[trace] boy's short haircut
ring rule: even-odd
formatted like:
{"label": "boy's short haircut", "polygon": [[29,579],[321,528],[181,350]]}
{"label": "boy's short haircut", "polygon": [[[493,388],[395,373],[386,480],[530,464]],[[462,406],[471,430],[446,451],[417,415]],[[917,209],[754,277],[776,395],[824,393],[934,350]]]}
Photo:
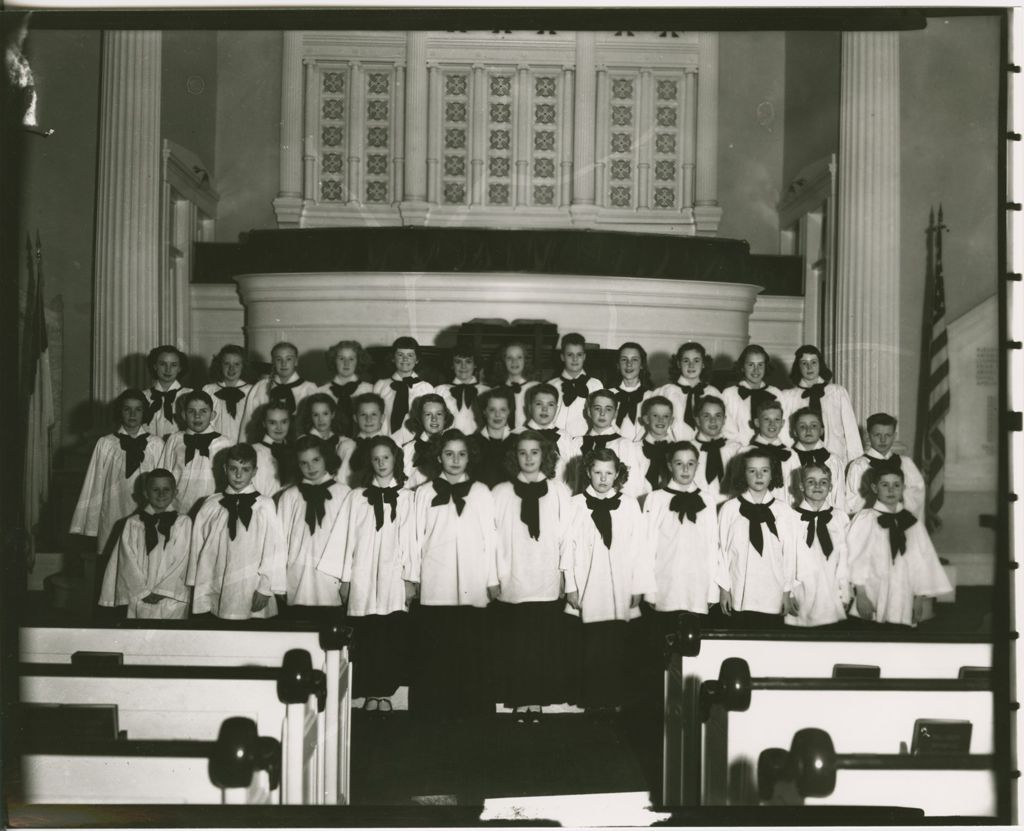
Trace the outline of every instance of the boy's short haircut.
{"label": "boy's short haircut", "polygon": [[372,357],[363,347],[360,342],[353,340],[342,340],[329,347],[325,354],[325,361],[328,371],[333,375],[336,371],[336,362],[338,353],[343,349],[350,349],[356,353],[356,367],[355,374],[361,380],[365,380],[372,366]]}
{"label": "boy's short haircut", "polygon": [[377,406],[382,415],[385,410],[385,406],[383,398],[378,394],[371,392],[367,392],[354,397],[351,402],[352,406],[352,412],[357,415],[361,406],[371,404]]}
{"label": "boy's short haircut", "polygon": [[129,388],[122,391],[112,402],[112,413],[115,421],[120,421],[121,411],[127,401],[139,401],[143,406],[144,410],[149,406],[149,402],[142,390],[135,388]]}
{"label": "boy's short haircut", "polygon": [[629,468],[610,447],[594,448],[583,457],[583,469],[588,476],[595,463],[602,462],[613,462],[616,467],[616,476],[613,485],[616,489],[620,489],[627,480],[629,475]]}
{"label": "boy's short haircut", "polygon": [[693,453],[699,461],[700,450],[690,441],[683,440],[671,443],[668,447],[664,457],[666,466],[670,468],[672,460],[677,453],[683,451],[688,451]]}
{"label": "boy's short haircut", "polygon": [[265,421],[268,414],[272,411],[280,411],[288,414],[290,420],[293,417],[291,411],[285,404],[278,400],[273,400],[263,405],[263,416],[261,421]]}
{"label": "boy's short haircut", "polygon": [[690,341],[681,344],[672,356],[670,360],[670,366],[669,375],[673,380],[677,380],[682,375],[681,364],[683,354],[688,351],[698,351],[702,357],[702,368],[699,378],[699,382],[706,382],[710,380],[712,369],[708,354],[706,348],[699,342]]}
{"label": "boy's short haircut", "polygon": [[882,476],[890,474],[898,476],[902,484],[906,483],[905,475],[901,467],[880,472],[869,466],[865,471],[860,486],[860,492],[861,496],[870,501],[876,498],[872,488],[877,486]]}
{"label": "boy's short haircut", "polygon": [[394,461],[393,476],[398,486],[404,485],[406,478],[404,470],[404,452],[390,436],[380,435],[371,438],[358,447],[355,453],[352,466],[358,486],[367,487],[371,486],[374,481],[375,474],[371,464],[372,452],[377,446],[385,446],[391,451]]}
{"label": "boy's short haircut", "polygon": [[279,351],[285,349],[291,350],[298,359],[299,353],[297,346],[290,342],[283,341],[275,344],[270,351],[271,358],[273,358],[274,354]]}
{"label": "boy's short haircut", "polygon": [[642,401],[640,414],[642,419],[648,415],[653,406],[660,405],[664,405],[669,407],[670,411],[675,411],[671,401],[665,396],[656,395]]}
{"label": "boy's short haircut", "polygon": [[746,362],[752,354],[759,354],[764,358],[766,373],[769,367],[770,359],[766,350],[761,346],[757,344],[748,344],[742,351],[735,364],[735,370],[742,374],[742,370]]}
{"label": "boy's short haircut", "polygon": [[898,423],[895,417],[883,412],[875,413],[869,416],[866,423],[867,431],[870,432],[873,427],[878,425],[896,428]]}
{"label": "boy's short haircut", "polygon": [[393,356],[399,349],[411,349],[416,351],[418,356],[418,350],[421,348],[416,339],[410,336],[400,336],[394,340],[391,350]]}
{"label": "boy's short haircut", "polygon": [[203,390],[192,390],[182,397],[181,407],[183,409],[187,407],[190,402],[198,400],[204,403],[212,410],[214,405],[211,396]]}
{"label": "boy's short haircut", "polygon": [[225,454],[225,465],[231,461],[236,461],[252,465],[254,468],[257,464],[257,455],[255,450],[250,444],[244,443],[239,443],[228,448]]}
{"label": "boy's short haircut", "polygon": [[577,345],[585,349],[586,345],[586,340],[582,334],[576,332],[572,332],[562,336],[560,347],[560,351],[564,353],[566,347],[570,345]]}
{"label": "boy's short haircut", "polygon": [[816,470],[821,472],[828,476],[829,480],[832,481],[832,474],[830,469],[825,464],[814,462],[807,463],[799,468],[799,477],[801,482],[805,481],[807,475],[811,472]]}
{"label": "boy's short haircut", "polygon": [[773,396],[761,400],[758,404],[755,410],[754,417],[755,419],[760,417],[762,413],[768,410],[777,410],[781,412],[783,411],[781,402]]}
{"label": "boy's short haircut", "polygon": [[586,408],[589,409],[597,398],[605,398],[611,400],[617,410],[618,402],[615,393],[610,390],[602,388],[589,393],[586,400]]}
{"label": "boy's short haircut", "polygon": [[144,474],[145,480],[145,488],[149,486],[150,482],[157,479],[166,479],[170,481],[175,488],[177,484],[176,480],[172,472],[165,468],[156,468]]}
{"label": "boy's short haircut", "polygon": [[702,396],[696,408],[696,415],[700,415],[706,405],[711,404],[719,406],[723,410],[723,414],[727,410],[724,401],[720,398],[716,396],[709,396]]}
{"label": "boy's short haircut", "polygon": [[802,407],[793,413],[790,417],[790,430],[791,434],[796,435],[796,429],[800,418],[809,415],[817,419],[821,428],[822,438],[824,438],[825,428],[823,416],[819,413],[809,407]]}
{"label": "boy's short haircut", "polygon": [[179,360],[179,368],[178,379],[184,377],[188,368],[188,356],[172,344],[166,344],[153,348],[148,354],[146,360],[146,364],[151,374],[155,376],[157,371],[157,361],[160,355],[165,354],[173,354],[177,356]]}
{"label": "boy's short haircut", "polygon": [[248,363],[248,355],[244,347],[236,344],[225,344],[213,357],[213,365],[218,366],[227,355],[235,355],[241,358],[244,368]]}
{"label": "boy's short haircut", "polygon": [[789,376],[794,385],[798,385],[802,378],[799,365],[802,357],[809,354],[813,355],[818,358],[819,373],[819,377],[827,383],[833,380],[833,373],[825,362],[824,357],[818,347],[808,344],[801,346],[796,350],[793,363],[790,370]]}
{"label": "boy's short haircut", "polygon": [[479,357],[471,345],[463,345],[458,344],[452,349],[451,356],[453,360],[458,357],[469,358],[473,359],[475,367],[479,367],[480,363]]}
{"label": "boy's short haircut", "polygon": [[532,429],[525,429],[521,433],[513,435],[504,459],[504,467],[510,477],[510,481],[515,481],[520,471],[518,461],[518,447],[524,441],[530,440],[538,442],[542,453],[540,469],[546,479],[554,479],[559,456],[556,446],[544,435]]}
{"label": "boy's short haircut", "polygon": [[529,388],[525,394],[525,405],[529,410],[538,394],[546,394],[551,396],[555,399],[556,403],[559,399],[559,392],[553,385],[546,383],[541,383]]}
{"label": "boy's short haircut", "polygon": [[293,448],[296,460],[303,451],[316,450],[320,452],[325,464],[326,471],[332,476],[337,473],[340,466],[340,461],[333,446],[328,442],[316,436],[306,434],[297,439]]}
{"label": "boy's short haircut", "polygon": [[328,405],[332,413],[337,412],[337,403],[332,396],[325,392],[320,392],[307,396],[302,403],[306,405],[306,410],[311,412],[313,406],[318,403]]}

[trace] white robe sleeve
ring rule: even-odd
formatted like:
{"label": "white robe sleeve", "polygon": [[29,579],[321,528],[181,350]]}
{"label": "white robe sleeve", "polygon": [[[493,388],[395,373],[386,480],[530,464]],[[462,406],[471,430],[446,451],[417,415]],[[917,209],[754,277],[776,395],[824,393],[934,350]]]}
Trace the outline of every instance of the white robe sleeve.
{"label": "white robe sleeve", "polygon": [[843,432],[847,460],[852,460],[862,455],[864,451],[860,429],[848,391],[843,386],[835,385],[837,393],[837,404]]}
{"label": "white robe sleeve", "polygon": [[262,553],[258,574],[257,592],[264,595],[283,594],[287,593],[287,557],[288,549],[282,525],[272,500],[268,497],[259,497],[257,503],[265,501],[264,506],[266,527],[263,540]]}
{"label": "white robe sleeve", "polygon": [[901,455],[900,459],[905,481],[903,495],[904,506],[920,521],[924,521],[926,496],[926,486],[921,472],[909,456]]}
{"label": "white robe sleeve", "polygon": [[[185,603],[189,600],[189,593],[185,583],[185,577],[189,562],[192,522],[187,516],[181,515],[175,522],[166,541],[161,541],[151,554],[150,592]],[[154,555],[158,555],[156,560],[152,559]]]}

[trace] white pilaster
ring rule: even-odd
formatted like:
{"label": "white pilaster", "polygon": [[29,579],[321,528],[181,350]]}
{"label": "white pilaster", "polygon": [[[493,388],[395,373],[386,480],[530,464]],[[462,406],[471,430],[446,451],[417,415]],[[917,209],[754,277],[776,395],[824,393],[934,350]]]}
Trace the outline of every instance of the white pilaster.
{"label": "white pilaster", "polygon": [[595,215],[595,106],[596,100],[595,50],[596,36],[594,32],[576,32],[576,61],[574,109],[573,154],[573,191],[571,211],[574,222],[586,224],[592,221]]}
{"label": "white pilaster", "polygon": [[112,31],[103,33],[101,69],[99,154],[97,182],[95,302],[93,324],[92,390],[95,400],[108,401],[127,385],[146,385],[145,353],[159,344],[159,262],[161,171],[160,118],[162,34],[158,31]]}
{"label": "white pilaster", "polygon": [[899,398],[899,324],[900,158],[899,35],[895,32],[850,32],[842,35],[838,196],[837,322],[835,368],[836,380],[848,388],[856,411],[862,418],[879,410],[898,416]]}
{"label": "white pilaster", "polygon": [[[423,225],[427,214],[427,142],[423,139],[428,130],[428,102],[427,31],[409,31],[406,36],[405,118],[404,133],[405,140],[404,161],[404,193],[399,194],[403,224],[412,225]],[[434,100],[432,105],[437,108],[440,102]]]}
{"label": "white pilaster", "polygon": [[303,195],[303,157],[304,151],[303,128],[303,65],[301,54],[301,32],[282,32],[283,41],[281,106],[280,161],[279,194],[273,203],[279,227],[297,227],[300,223]]}
{"label": "white pilaster", "polygon": [[695,199],[694,216],[698,234],[716,234],[722,212],[717,199],[718,122],[718,79],[719,35],[714,32],[700,32],[698,37],[699,63],[697,85],[697,133]]}

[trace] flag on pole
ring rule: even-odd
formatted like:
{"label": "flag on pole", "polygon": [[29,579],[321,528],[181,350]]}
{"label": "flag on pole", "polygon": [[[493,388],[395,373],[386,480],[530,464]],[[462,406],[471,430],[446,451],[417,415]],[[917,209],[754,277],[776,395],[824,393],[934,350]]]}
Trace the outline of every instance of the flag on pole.
{"label": "flag on pole", "polygon": [[941,526],[940,513],[944,503],[945,419],[950,409],[949,364],[947,334],[945,322],[945,298],[942,253],[942,238],[945,228],[941,203],[938,212],[938,221],[933,230],[934,250],[934,277],[931,295],[925,300],[930,306],[930,369],[928,379],[928,399],[922,456],[923,470],[927,485],[926,502],[926,524],[930,531]]}
{"label": "flag on pole", "polygon": [[55,422],[46,327],[40,240],[37,232],[35,247],[28,239],[28,290],[22,352],[24,362],[22,373],[23,399],[27,406],[24,465],[23,470],[24,484],[25,528],[30,534],[38,522],[42,508],[48,496],[50,469],[50,430]]}

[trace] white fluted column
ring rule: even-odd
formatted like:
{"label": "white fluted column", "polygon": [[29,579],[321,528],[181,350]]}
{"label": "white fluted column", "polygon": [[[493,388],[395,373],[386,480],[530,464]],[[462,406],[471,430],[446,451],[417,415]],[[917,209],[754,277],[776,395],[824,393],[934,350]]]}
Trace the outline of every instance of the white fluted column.
{"label": "white fluted column", "polygon": [[[411,31],[406,34],[405,116],[404,133],[405,138],[404,161],[404,189],[400,208],[404,225],[424,225],[428,211],[427,160],[428,104],[427,31]],[[434,101],[434,107],[438,107],[440,102]]]}
{"label": "white fluted column", "polygon": [[698,38],[697,123],[694,214],[697,233],[706,234],[716,234],[722,212],[717,199],[718,127],[718,92],[719,34],[714,32],[699,32]]}
{"label": "white fluted column", "polygon": [[304,149],[303,126],[303,64],[301,54],[301,34],[297,32],[283,32],[281,110],[279,194],[273,203],[279,227],[297,227],[300,223],[303,195],[303,157]]}
{"label": "white fluted column", "polygon": [[138,386],[147,383],[145,356],[159,338],[160,177],[161,163],[160,124],[162,34],[158,31],[113,31],[103,33],[101,71],[99,147],[97,194],[92,390],[96,401],[111,400],[126,384]]}
{"label": "white fluted column", "polygon": [[880,410],[896,415],[899,407],[899,325],[900,157],[899,34],[895,32],[857,32],[842,34],[839,159],[838,164],[838,245],[836,289],[837,319],[835,367],[836,380],[848,388],[856,411],[861,418]]}
{"label": "white fluted column", "polygon": [[596,93],[595,54],[596,32],[576,32],[576,63],[574,100],[573,165],[573,191],[571,211],[574,221],[584,225],[592,223],[595,213],[595,115]]}

